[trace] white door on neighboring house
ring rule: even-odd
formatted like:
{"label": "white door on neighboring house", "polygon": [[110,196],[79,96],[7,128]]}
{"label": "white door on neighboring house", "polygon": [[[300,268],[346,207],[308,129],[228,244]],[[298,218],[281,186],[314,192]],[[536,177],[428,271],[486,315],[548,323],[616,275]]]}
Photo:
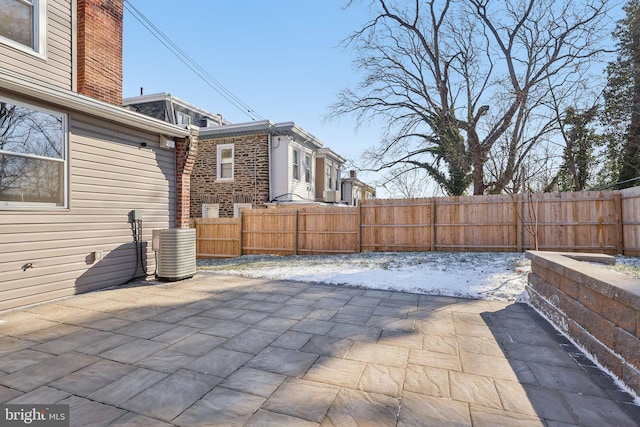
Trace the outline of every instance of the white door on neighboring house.
{"label": "white door on neighboring house", "polygon": [[220,204],[217,203],[213,204],[203,204],[202,207],[202,217],[205,218],[219,218],[219,205]]}
{"label": "white door on neighboring house", "polygon": [[235,203],[234,206],[234,218],[236,218],[238,217],[241,210],[246,209],[252,209],[252,203]]}

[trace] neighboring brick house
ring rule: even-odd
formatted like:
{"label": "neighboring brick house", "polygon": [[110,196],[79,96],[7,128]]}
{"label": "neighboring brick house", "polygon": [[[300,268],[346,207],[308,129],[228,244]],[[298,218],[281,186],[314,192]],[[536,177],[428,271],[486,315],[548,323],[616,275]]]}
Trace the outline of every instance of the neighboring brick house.
{"label": "neighboring brick house", "polygon": [[143,95],[123,99],[123,106],[129,109],[155,118],[163,121],[181,126],[194,125],[200,127],[208,127],[219,126],[227,123],[220,114],[214,114],[189,103],[168,93],[156,93],[158,94]]}
{"label": "neighboring brick house", "polygon": [[269,121],[257,121],[209,128],[200,130],[199,152],[192,176],[191,199],[191,217],[236,217],[240,208],[263,208],[269,205],[294,202],[314,202],[316,198],[316,159],[318,150],[323,146],[322,142],[292,122],[276,123]]}
{"label": "neighboring brick house", "polygon": [[[0,311],[124,283],[143,273],[138,261],[143,260],[150,272],[154,270],[154,258],[150,242],[152,228],[188,227],[189,175],[198,143],[196,129],[186,129],[122,108],[122,46],[123,0],[2,0],[0,8],[0,241]],[[145,225],[141,239],[134,241],[129,213],[134,210],[141,215]]]}
{"label": "neighboring brick house", "polygon": [[342,201],[341,194],[341,171],[346,159],[328,148],[321,148],[317,150],[316,163],[316,201],[323,202],[334,203]]}
{"label": "neighboring brick house", "polygon": [[348,178],[342,178],[342,199],[346,204],[356,206],[360,203],[361,200],[372,199],[376,197],[375,188],[361,181],[357,177],[357,173],[355,170],[351,170]]}

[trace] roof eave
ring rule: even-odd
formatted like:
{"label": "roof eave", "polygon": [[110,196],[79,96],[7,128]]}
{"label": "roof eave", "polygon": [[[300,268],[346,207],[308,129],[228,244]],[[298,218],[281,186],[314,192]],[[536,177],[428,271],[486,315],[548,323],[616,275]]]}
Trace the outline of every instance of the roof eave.
{"label": "roof eave", "polygon": [[219,137],[217,138],[255,134],[263,133],[264,134],[292,136],[308,142],[319,148],[324,144],[313,135],[298,126],[293,122],[274,123],[269,120],[256,121],[234,124],[220,126],[208,128],[201,128],[199,135],[201,139],[208,139],[205,137]]}
{"label": "roof eave", "polygon": [[24,96],[47,102],[118,123],[154,133],[163,134],[170,137],[189,137],[189,130],[153,118],[124,108],[93,99],[69,90],[62,89],[46,83],[24,77],[4,69],[0,69],[0,88]]}

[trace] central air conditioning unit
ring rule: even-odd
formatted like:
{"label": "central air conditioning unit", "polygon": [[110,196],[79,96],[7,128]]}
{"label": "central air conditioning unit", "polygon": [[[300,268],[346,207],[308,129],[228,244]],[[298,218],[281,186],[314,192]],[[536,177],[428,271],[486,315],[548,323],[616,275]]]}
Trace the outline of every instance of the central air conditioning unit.
{"label": "central air conditioning unit", "polygon": [[325,202],[329,202],[334,203],[338,201],[338,192],[335,190],[328,190],[323,192],[323,198]]}
{"label": "central air conditioning unit", "polygon": [[161,280],[174,281],[185,279],[194,276],[196,272],[196,229],[179,229],[159,229],[153,230],[152,241],[152,249],[157,252],[157,271],[156,278]]}

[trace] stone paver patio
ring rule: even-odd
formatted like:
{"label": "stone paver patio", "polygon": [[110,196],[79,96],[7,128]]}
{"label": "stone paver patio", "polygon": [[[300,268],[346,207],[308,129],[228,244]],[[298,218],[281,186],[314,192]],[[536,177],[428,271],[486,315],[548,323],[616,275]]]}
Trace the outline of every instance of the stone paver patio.
{"label": "stone paver patio", "polygon": [[144,283],[77,296],[47,304],[0,314],[0,393],[0,403],[70,404],[71,426],[212,426],[222,425],[273,426],[353,425],[398,426],[640,426],[640,408],[605,375],[526,305],[290,282],[259,280],[200,273],[192,279],[174,283]]}

